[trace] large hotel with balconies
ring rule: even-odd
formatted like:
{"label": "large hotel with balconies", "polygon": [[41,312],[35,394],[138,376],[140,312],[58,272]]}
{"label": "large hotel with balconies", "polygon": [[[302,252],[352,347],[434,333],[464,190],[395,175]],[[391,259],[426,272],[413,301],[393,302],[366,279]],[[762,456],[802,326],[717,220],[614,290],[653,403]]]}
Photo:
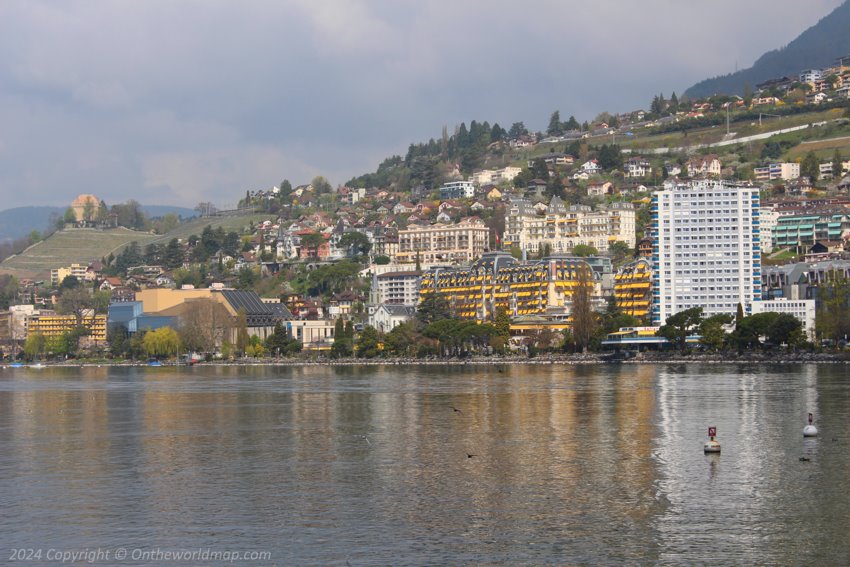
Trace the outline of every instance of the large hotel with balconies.
{"label": "large hotel with balconies", "polygon": [[761,257],[759,227],[759,188],[709,180],[702,180],[672,186],[653,195],[651,207],[651,221],[654,243],[652,262],[652,325],[663,325],[669,316],[690,308],[701,307],[706,316],[724,313],[735,315],[739,303],[747,314],[751,313],[753,303],[761,300]]}
{"label": "large hotel with balconies", "polygon": [[632,248],[635,246],[635,210],[631,203],[614,203],[604,208],[595,211],[585,205],[566,205],[557,196],[552,198],[544,213],[538,214],[529,201],[523,199],[513,200],[506,212],[504,242],[505,248],[517,247],[528,256],[539,254],[542,249],[551,254],[569,254],[576,245],[589,245],[604,253],[614,241],[622,241]]}

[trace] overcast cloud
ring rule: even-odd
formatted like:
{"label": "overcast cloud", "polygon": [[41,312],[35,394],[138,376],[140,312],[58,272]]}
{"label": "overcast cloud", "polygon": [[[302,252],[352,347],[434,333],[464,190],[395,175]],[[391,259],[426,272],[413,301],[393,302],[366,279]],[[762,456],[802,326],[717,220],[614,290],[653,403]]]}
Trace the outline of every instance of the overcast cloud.
{"label": "overcast cloud", "polygon": [[112,204],[134,198],[144,203],[192,206],[203,199],[230,206],[248,189],[267,188],[287,177],[296,185],[322,173],[335,185],[374,169],[385,156],[406,153],[408,144],[439,136],[441,128],[475,120],[500,123],[504,127],[521,120],[531,129],[544,129],[553,110],[585,120],[604,110],[615,112],[647,107],[654,94],[680,92],[698,80],[749,66],[765,51],[783,46],[840,4],[842,0],[719,0],[711,3],[688,0],[501,1],[289,0],[236,2],[152,0],[128,2],[4,0],[0,12],[0,209],[37,204],[65,205],[79,193],[90,191]]}

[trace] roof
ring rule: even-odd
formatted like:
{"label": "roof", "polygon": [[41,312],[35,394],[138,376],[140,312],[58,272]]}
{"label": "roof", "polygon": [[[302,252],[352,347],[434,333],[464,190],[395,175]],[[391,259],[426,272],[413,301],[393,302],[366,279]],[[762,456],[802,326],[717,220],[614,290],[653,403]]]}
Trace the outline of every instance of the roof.
{"label": "roof", "polygon": [[402,317],[403,316],[411,317],[415,315],[416,311],[416,306],[393,304],[386,304],[386,303],[379,306],[389,313],[390,315]]}
{"label": "roof", "polygon": [[264,303],[254,291],[222,290],[221,293],[230,306],[237,312],[241,309],[245,312],[248,326],[270,326],[279,321],[292,318],[291,314],[283,304],[274,304]]}
{"label": "roof", "polygon": [[422,271],[395,271],[391,272],[388,272],[377,275],[377,278],[382,279],[382,278],[405,277],[418,277],[422,275]]}

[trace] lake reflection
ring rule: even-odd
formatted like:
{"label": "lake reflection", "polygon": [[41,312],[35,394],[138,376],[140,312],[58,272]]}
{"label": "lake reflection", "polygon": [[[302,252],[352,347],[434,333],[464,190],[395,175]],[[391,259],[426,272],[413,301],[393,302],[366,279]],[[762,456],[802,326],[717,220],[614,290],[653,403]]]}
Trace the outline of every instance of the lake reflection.
{"label": "lake reflection", "polygon": [[[0,370],[0,538],[5,548],[82,549],[86,548],[255,550],[269,552],[272,559],[239,564],[268,565],[542,565],[669,565],[692,564],[747,565],[850,564],[850,546],[845,540],[850,513],[848,384],[844,365],[610,365],[578,366],[547,365],[471,366],[115,368]],[[709,457],[701,452],[708,425],[717,426],[723,454]],[[822,436],[804,441],[801,434],[807,411],[813,412]]]}

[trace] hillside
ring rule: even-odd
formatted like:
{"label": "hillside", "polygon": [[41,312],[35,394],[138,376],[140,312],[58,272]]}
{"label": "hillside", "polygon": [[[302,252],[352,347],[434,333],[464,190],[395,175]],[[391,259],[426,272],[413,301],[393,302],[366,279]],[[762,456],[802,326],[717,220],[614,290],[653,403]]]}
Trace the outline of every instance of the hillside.
{"label": "hillside", "polygon": [[727,75],[704,80],[688,88],[685,93],[688,97],[699,98],[721,93],[742,95],[747,86],[754,88],[756,84],[772,79],[790,75],[795,76],[805,69],[826,67],[834,63],[836,58],[850,54],[850,0],[848,0],[816,24],[805,31],[785,47],[767,52],[763,55],[749,68]]}
{"label": "hillside", "polygon": [[17,255],[0,262],[0,274],[11,274],[18,278],[48,279],[51,269],[73,263],[86,263],[106,257],[111,253],[116,254],[130,242],[137,241],[142,248],[151,243],[155,242],[164,244],[173,238],[185,239],[193,234],[200,235],[204,227],[209,225],[213,228],[223,227],[227,231],[239,231],[252,222],[256,224],[272,217],[272,215],[246,215],[191,219],[163,236],[121,228],[109,230],[87,229],[73,229],[58,231],[43,241],[34,245]]}
{"label": "hillside", "polygon": [[137,241],[143,246],[156,237],[151,234],[138,232],[123,228],[108,230],[86,229],[74,229],[58,231],[43,241],[33,245],[20,254],[6,259],[0,265],[0,273],[7,273],[19,278],[47,279],[52,268],[69,265],[73,263],[88,263],[106,256],[119,250],[131,241]]}
{"label": "hillside", "polygon": [[[67,207],[49,206],[25,206],[0,211],[0,240],[10,240],[24,236],[35,230],[41,232],[48,228],[50,224],[51,215],[63,215]],[[148,206],[142,205],[143,212],[151,218],[164,216],[169,213],[173,213],[184,218],[191,218],[197,214],[194,210],[183,207],[160,205],[152,205]]]}

